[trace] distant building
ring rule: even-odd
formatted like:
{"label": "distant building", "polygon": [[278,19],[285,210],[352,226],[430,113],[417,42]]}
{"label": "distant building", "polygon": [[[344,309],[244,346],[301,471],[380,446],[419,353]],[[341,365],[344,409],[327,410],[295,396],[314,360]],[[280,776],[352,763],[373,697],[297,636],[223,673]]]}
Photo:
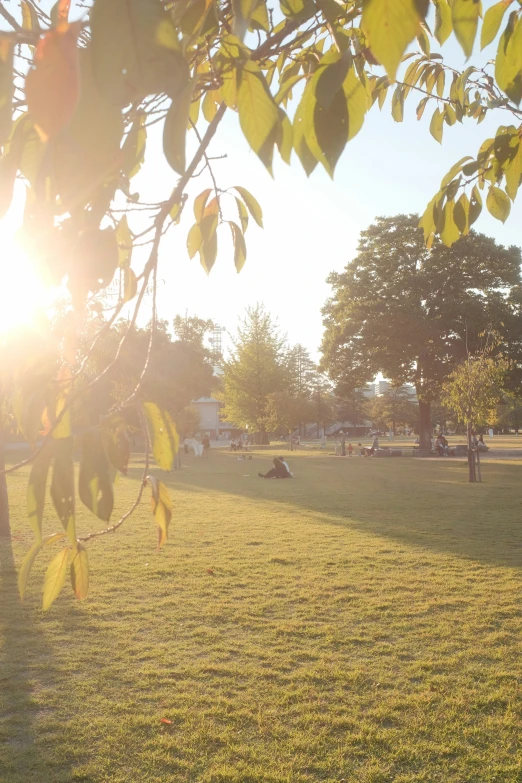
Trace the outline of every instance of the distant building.
{"label": "distant building", "polygon": [[219,400],[211,397],[202,397],[197,400],[192,401],[191,405],[199,412],[200,418],[199,430],[209,432],[212,438],[216,438],[219,432],[220,423],[219,416],[219,411],[221,404]]}

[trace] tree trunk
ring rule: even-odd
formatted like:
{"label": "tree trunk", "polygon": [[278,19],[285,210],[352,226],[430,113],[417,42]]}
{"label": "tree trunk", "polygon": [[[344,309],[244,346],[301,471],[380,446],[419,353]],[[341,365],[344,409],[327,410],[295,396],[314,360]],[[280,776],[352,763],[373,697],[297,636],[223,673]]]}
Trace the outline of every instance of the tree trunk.
{"label": "tree trunk", "polygon": [[476,483],[475,462],[475,457],[473,449],[472,437],[472,423],[468,421],[467,428],[468,461],[469,477],[469,483]]}
{"label": "tree trunk", "polygon": [[419,401],[419,448],[422,450],[431,450],[431,430],[432,432],[431,423],[431,402]]}
{"label": "tree trunk", "polygon": [[[0,537],[9,538],[11,534],[10,527],[10,520],[8,494],[6,476],[2,471],[0,474]],[[0,427],[0,471],[5,470],[5,456],[3,434]]]}

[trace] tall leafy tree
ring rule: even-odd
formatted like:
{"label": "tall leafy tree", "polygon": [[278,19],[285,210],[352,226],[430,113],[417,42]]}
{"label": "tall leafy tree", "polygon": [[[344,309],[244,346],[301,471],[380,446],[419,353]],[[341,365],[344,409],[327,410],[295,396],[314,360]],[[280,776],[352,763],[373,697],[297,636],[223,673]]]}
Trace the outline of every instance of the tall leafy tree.
{"label": "tall leafy tree", "polygon": [[498,331],[509,355],[519,360],[522,355],[522,322],[521,257],[519,248],[503,248],[486,236],[472,232],[449,249],[436,240],[430,250],[426,249],[416,216],[401,215],[391,218],[380,218],[361,235],[357,254],[341,274],[333,273],[328,279],[333,291],[323,310],[325,330],[322,346],[323,357],[322,364],[336,383],[361,386],[381,372],[398,386],[408,381],[415,386],[419,407],[419,427],[421,446],[428,449],[431,435],[430,403],[439,397],[442,382],[458,363],[479,346],[481,334],[492,327]]}
{"label": "tall leafy tree", "polygon": [[246,427],[255,432],[259,442],[264,443],[267,439],[269,414],[268,405],[270,395],[287,390],[289,382],[288,364],[286,360],[285,341],[269,314],[265,310],[261,304],[248,309],[244,320],[238,331],[233,354],[229,360],[224,363],[223,388],[222,396],[224,403],[222,414],[225,419],[241,427]]}
{"label": "tall leafy tree", "polygon": [[392,387],[385,390],[383,394],[378,396],[373,399],[370,407],[371,418],[378,427],[382,422],[394,432],[398,425],[414,426],[417,422],[418,417],[417,412],[417,408],[412,399],[412,395],[406,390],[400,387]]}

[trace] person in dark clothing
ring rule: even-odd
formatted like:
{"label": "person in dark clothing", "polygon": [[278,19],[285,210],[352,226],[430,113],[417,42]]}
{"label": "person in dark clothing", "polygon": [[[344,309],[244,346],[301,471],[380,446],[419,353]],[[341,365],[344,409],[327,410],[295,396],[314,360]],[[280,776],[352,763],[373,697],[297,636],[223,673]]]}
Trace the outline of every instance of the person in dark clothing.
{"label": "person in dark clothing", "polygon": [[202,455],[203,459],[208,459],[209,452],[210,448],[210,440],[209,435],[205,434],[202,439],[203,453]]}
{"label": "person in dark clothing", "polygon": [[260,473],[258,474],[260,478],[271,479],[271,478],[282,479],[289,478],[292,476],[281,460],[275,457],[273,460],[274,467],[269,471],[265,474]]}

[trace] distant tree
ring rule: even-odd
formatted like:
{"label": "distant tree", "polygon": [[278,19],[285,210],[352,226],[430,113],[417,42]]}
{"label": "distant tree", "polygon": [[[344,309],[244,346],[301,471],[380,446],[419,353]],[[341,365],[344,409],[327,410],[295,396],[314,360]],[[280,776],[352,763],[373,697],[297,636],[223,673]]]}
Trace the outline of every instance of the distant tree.
{"label": "distant tree", "polygon": [[266,412],[266,425],[269,432],[278,432],[291,433],[303,423],[309,421],[315,412],[313,404],[307,396],[303,395],[298,396],[285,391],[268,394]]}
{"label": "distant tree", "polygon": [[522,399],[514,394],[509,392],[504,392],[501,400],[497,408],[497,425],[503,429],[514,429],[517,434],[522,425]]}
{"label": "distant tree", "polygon": [[214,322],[211,320],[206,320],[193,316],[184,316],[176,315],[173,321],[173,329],[175,337],[180,341],[185,343],[189,343],[204,350],[204,341],[206,336],[214,327]]}
{"label": "distant tree", "polygon": [[257,305],[247,309],[246,316],[238,332],[234,344],[234,351],[231,358],[224,362],[223,389],[221,396],[224,403],[222,414],[224,419],[241,427],[247,426],[256,433],[257,441],[263,443],[267,441],[268,422],[268,403],[270,395],[288,390],[289,384],[289,372],[284,340],[277,327],[262,305]]}
{"label": "distant tree", "polygon": [[187,437],[198,431],[200,424],[200,413],[197,408],[191,405],[190,404],[177,413],[177,420],[178,428],[181,436]]}
{"label": "distant tree", "polygon": [[341,273],[332,273],[328,279],[334,290],[323,310],[325,330],[322,346],[322,366],[336,383],[361,387],[380,371],[397,385],[409,382],[415,385],[419,409],[419,431],[421,446],[429,448],[431,435],[430,404],[439,397],[442,383],[455,366],[478,347],[480,334],[493,327],[501,336],[504,352],[514,358],[521,357],[522,323],[521,253],[519,248],[498,246],[491,238],[472,232],[449,248],[435,241],[430,251],[425,246],[417,216],[399,216],[379,219],[361,234],[357,255]]}
{"label": "distant tree", "polygon": [[355,427],[364,424],[370,418],[370,412],[371,402],[361,389],[347,389],[344,394],[337,394],[335,398],[335,414],[338,421],[345,422],[350,422]]}
{"label": "distant tree", "polygon": [[398,425],[414,426],[418,417],[417,407],[412,398],[413,395],[403,388],[393,386],[385,390],[383,394],[376,397],[372,401],[370,407],[370,413],[373,423],[380,427],[383,423],[394,433]]}
{"label": "distant tree", "polygon": [[455,413],[459,421],[465,424],[467,429],[468,447],[469,481],[476,482],[475,463],[472,451],[474,427],[485,426],[492,418],[496,418],[496,409],[503,390],[505,378],[509,368],[509,361],[500,355],[494,356],[492,344],[488,342],[482,349],[470,355],[451,372],[442,387],[442,403]]}

